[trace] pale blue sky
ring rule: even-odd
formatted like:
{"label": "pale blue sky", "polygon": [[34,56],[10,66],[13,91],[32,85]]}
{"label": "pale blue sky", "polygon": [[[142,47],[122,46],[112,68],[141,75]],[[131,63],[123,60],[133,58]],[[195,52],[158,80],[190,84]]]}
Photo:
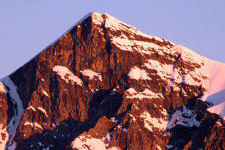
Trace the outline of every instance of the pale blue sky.
{"label": "pale blue sky", "polygon": [[210,0],[135,0],[115,0],[111,1],[101,0],[80,1],[74,0],[0,0],[0,78],[4,77],[17,69],[28,61],[61,35],[81,18],[88,13],[94,11],[101,13],[107,13],[128,24],[136,27],[143,32],[147,34],[164,38],[178,44],[183,45],[193,50],[199,54],[218,61],[225,63],[225,50],[224,46],[225,42],[225,0],[218,0],[214,1]]}

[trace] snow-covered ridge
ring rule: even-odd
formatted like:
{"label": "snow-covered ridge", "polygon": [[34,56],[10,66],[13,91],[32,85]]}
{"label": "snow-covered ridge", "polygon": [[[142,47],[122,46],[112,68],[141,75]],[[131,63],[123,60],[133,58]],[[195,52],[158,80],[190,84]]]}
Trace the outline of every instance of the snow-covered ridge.
{"label": "snow-covered ridge", "polygon": [[[113,32],[115,31],[119,31],[121,35],[117,36],[111,35],[110,33],[111,39],[111,41],[114,45],[122,50],[126,51],[135,52],[142,54],[142,55],[147,54],[152,54],[154,49],[156,50],[159,49],[165,49],[165,50],[174,46],[175,46],[175,44],[171,42],[161,38],[155,36],[151,36],[143,33],[136,28],[125,23],[107,14],[92,13],[92,22],[97,25],[103,25],[108,29]],[[167,43],[167,46],[163,47],[157,44],[157,43],[158,42],[163,43]],[[144,41],[140,39],[138,41],[137,36],[153,42]],[[101,29],[100,32],[104,32]],[[129,34],[124,34],[124,33],[128,33]],[[157,41],[157,42],[155,42],[153,41]]]}
{"label": "snow-covered ridge", "polygon": [[[225,101],[222,102],[218,104],[213,106],[214,107],[208,108],[208,112],[209,110],[212,114],[213,113],[220,115],[224,120],[225,118]],[[216,98],[214,102],[217,102],[215,101],[219,99],[217,99]],[[223,99],[224,101],[224,98]]]}
{"label": "snow-covered ridge", "polygon": [[16,130],[19,124],[24,110],[23,109],[22,101],[19,96],[17,92],[17,88],[14,84],[12,80],[8,77],[6,77],[2,79],[2,81],[4,84],[6,86],[10,89],[5,92],[10,94],[12,101],[14,105],[14,110],[15,114],[10,121],[7,127],[8,132],[9,136],[9,145],[8,149],[14,149],[16,148],[16,144],[13,140],[14,137],[16,133]]}
{"label": "snow-covered ridge", "polygon": [[[119,30],[131,32],[129,33],[134,36],[135,35],[137,35],[148,38],[155,38],[153,39],[157,40],[161,42],[164,42],[164,39],[158,37],[152,36],[145,34],[140,31],[135,27],[129,25],[121,21],[120,21],[114,17],[106,13],[105,14],[101,14],[96,12],[93,12],[92,17],[94,23],[97,24],[102,24],[104,21],[105,27],[110,28],[110,30],[115,30],[113,31]],[[104,19],[103,17],[104,15]],[[172,42],[171,43],[172,45]]]}
{"label": "snow-covered ridge", "polygon": [[210,61],[210,67],[209,65],[210,71],[210,81],[209,86],[208,95],[211,95],[219,92],[225,89],[225,64],[223,63],[211,60]]}
{"label": "snow-covered ridge", "polygon": [[82,80],[71,72],[67,67],[63,66],[60,66],[58,65],[54,67],[53,70],[55,72],[64,80],[65,80],[68,84],[70,80],[73,85],[75,83],[81,86],[83,85],[83,84]]}
{"label": "snow-covered ridge", "polygon": [[204,100],[212,102],[214,106],[208,109],[210,112],[218,114],[224,119],[225,119],[225,75],[225,64],[221,63],[216,61],[210,60],[209,68],[210,68],[209,74],[210,74],[209,84],[208,89],[203,99]]}

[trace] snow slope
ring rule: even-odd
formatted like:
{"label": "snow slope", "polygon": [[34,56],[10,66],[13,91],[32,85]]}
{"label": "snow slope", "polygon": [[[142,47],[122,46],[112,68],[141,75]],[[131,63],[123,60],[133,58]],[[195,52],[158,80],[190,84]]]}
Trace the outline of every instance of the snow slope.
{"label": "snow slope", "polygon": [[206,95],[203,100],[205,100],[213,103],[213,107],[209,108],[208,111],[221,115],[222,118],[225,119],[225,64],[216,61],[210,60],[210,61],[209,65],[210,69],[210,74],[209,85]]}

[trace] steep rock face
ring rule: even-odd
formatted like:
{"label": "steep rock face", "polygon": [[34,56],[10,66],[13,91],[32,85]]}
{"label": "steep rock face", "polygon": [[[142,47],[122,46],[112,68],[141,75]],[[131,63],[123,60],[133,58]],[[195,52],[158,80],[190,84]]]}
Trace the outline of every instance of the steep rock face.
{"label": "steep rock face", "polygon": [[140,149],[225,149],[224,129],[225,123],[221,117],[207,110],[215,101],[207,102],[203,96],[209,91],[211,80],[209,65],[211,61],[182,46],[177,45],[167,40],[146,35],[134,28],[106,14],[93,13],[75,26],[55,43],[8,77],[3,79],[0,85],[0,106],[1,115],[0,122],[1,133],[0,146],[13,149]]}

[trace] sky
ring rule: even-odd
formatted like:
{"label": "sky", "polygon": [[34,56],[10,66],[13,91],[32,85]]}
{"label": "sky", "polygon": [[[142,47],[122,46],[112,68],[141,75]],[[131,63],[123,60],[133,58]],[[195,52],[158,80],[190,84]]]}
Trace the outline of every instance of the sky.
{"label": "sky", "polygon": [[106,13],[132,26],[149,35],[161,37],[180,45],[186,46],[202,56],[225,63],[225,50],[224,46],[225,42],[225,0],[219,0],[215,1],[209,0],[139,0],[112,0],[114,1],[98,0],[81,1],[75,0],[0,0],[0,79],[7,75],[8,75],[23,65],[63,34],[85,15],[90,12]]}

